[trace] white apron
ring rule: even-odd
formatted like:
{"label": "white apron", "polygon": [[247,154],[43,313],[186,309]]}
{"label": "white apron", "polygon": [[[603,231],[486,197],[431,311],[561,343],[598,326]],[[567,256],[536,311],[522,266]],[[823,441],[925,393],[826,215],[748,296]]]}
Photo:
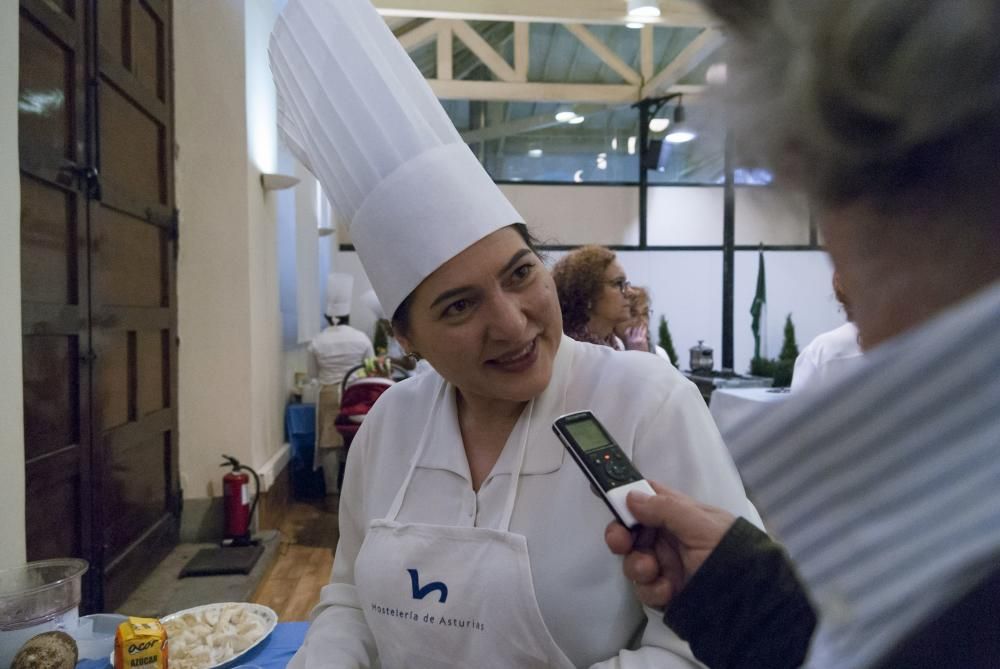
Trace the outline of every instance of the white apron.
{"label": "white apron", "polygon": [[368,625],[374,637],[383,669],[466,667],[570,668],[574,666],[554,641],[544,623],[534,593],[526,537],[508,531],[530,429],[532,402],[527,408],[527,418],[519,440],[518,466],[513,473],[500,529],[456,527],[396,521],[414,471],[426,446],[433,418],[429,419],[407,474],[385,518],[371,521],[355,564],[355,586]]}
{"label": "white apron", "polygon": [[[340,409],[341,393],[341,384],[321,385],[316,401],[315,420],[315,443],[313,465],[313,471],[318,470],[323,464],[322,454],[324,450],[339,448],[343,445],[343,438],[336,429],[335,422]],[[338,460],[342,455],[338,453]]]}

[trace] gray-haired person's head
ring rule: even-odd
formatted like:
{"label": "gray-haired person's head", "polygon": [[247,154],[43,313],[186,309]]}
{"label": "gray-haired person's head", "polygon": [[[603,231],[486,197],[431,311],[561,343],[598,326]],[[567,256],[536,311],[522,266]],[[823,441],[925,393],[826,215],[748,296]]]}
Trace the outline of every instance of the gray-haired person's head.
{"label": "gray-haired person's head", "polygon": [[834,207],[860,200],[889,214],[914,210],[980,212],[964,222],[997,230],[999,217],[989,204],[1000,204],[1000,2],[996,0],[703,0],[722,20],[729,34],[728,94],[734,103],[730,115],[742,152],[763,160],[785,180],[805,190],[819,206]]}

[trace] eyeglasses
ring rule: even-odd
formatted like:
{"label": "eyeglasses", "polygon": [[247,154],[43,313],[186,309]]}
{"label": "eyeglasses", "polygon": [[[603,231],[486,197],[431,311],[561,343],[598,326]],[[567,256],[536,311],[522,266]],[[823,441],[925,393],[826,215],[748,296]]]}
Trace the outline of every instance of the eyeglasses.
{"label": "eyeglasses", "polygon": [[609,285],[613,287],[618,289],[623,295],[626,295],[631,287],[631,283],[627,280],[622,278],[605,282]]}

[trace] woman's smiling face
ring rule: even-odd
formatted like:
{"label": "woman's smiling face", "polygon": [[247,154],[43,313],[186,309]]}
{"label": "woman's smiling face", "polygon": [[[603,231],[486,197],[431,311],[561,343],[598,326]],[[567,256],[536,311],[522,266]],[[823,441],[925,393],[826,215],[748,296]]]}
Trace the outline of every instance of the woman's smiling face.
{"label": "woman's smiling face", "polygon": [[548,386],[562,331],[562,321],[554,282],[539,258],[529,247],[515,228],[507,226],[480,240],[437,269],[416,288],[410,299],[407,332],[397,334],[406,349],[417,352],[462,393],[482,398],[524,402],[536,397]]}

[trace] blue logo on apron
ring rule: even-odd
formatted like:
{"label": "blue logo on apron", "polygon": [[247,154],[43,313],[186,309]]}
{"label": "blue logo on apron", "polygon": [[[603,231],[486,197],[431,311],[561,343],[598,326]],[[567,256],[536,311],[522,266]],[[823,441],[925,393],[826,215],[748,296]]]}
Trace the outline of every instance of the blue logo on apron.
{"label": "blue logo on apron", "polygon": [[445,603],[447,599],[448,593],[447,587],[444,583],[439,581],[431,582],[422,587],[420,586],[418,572],[416,569],[407,569],[411,579],[412,595],[413,599],[418,600],[422,599],[431,593],[437,591],[439,594],[439,603]]}

